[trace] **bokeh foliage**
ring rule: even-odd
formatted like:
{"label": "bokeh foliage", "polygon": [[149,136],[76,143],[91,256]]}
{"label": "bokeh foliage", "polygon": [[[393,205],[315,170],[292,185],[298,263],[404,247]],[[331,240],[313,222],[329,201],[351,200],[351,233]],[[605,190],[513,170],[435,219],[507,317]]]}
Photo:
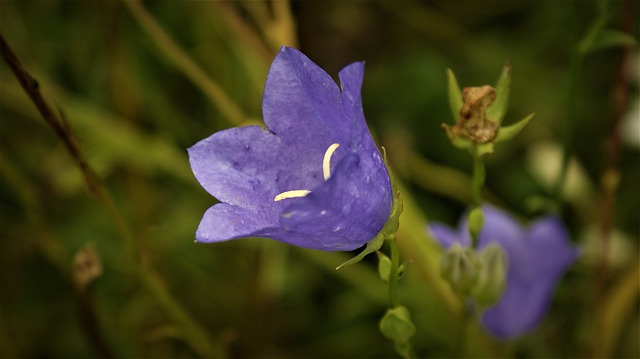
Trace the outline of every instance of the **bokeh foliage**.
{"label": "bokeh foliage", "polygon": [[[516,140],[500,146],[487,162],[487,198],[527,220],[545,211],[553,188],[544,180],[556,172],[568,112],[576,119],[571,126],[571,153],[575,161],[562,213],[584,255],[560,284],[546,319],[536,332],[508,344],[497,342],[477,328],[470,330],[468,347],[458,353],[460,328],[416,264],[410,263],[400,285],[400,300],[408,306],[418,330],[413,347],[423,357],[451,356],[560,357],[589,356],[604,330],[613,335],[609,356],[638,357],[638,294],[622,295],[637,276],[640,200],[638,127],[626,126],[638,117],[638,50],[607,49],[585,56],[572,108],[566,106],[572,49],[601,11],[592,2],[488,1],[441,1],[299,2],[144,2],[144,6],[179,49],[166,48],[157,32],[147,32],[137,2],[0,1],[0,32],[38,81],[50,104],[68,121],[92,165],[104,181],[135,240],[136,253],[190,317],[202,327],[211,342],[232,357],[386,357],[395,355],[392,345],[379,333],[377,323],[387,304],[384,285],[377,278],[374,255],[363,263],[336,272],[334,268],[351,254],[303,250],[265,239],[247,239],[212,245],[194,244],[194,233],[203,212],[216,201],[201,188],[191,174],[185,149],[211,133],[234,125],[260,122],[262,89],[269,64],[280,44],[295,45],[333,76],[349,62],[367,60],[363,96],[365,114],[375,137],[388,151],[408,199],[399,234],[409,237],[423,232],[427,217],[453,223],[471,201],[468,156],[452,148],[440,124],[450,121],[444,69],[453,68],[462,86],[493,84],[506,60],[514,66],[511,99],[505,125],[536,111],[536,117]],[[192,345],[155,293],[140,282],[105,211],[86,191],[79,171],[3,63],[0,68],[0,357],[86,357],[97,355],[81,323],[83,298],[77,294],[71,277],[72,258],[89,243],[102,261],[103,273],[91,286],[91,299],[99,331],[115,357],[191,357],[204,354]],[[622,140],[616,165],[620,178],[615,194],[606,273],[602,275],[600,237],[603,170],[608,166],[606,150],[616,112],[615,91],[623,65],[630,91],[621,124]],[[610,28],[623,29],[638,39],[638,1],[608,2]],[[237,107],[240,117],[215,95],[203,78],[213,81]],[[611,323],[598,317],[622,310],[624,320]],[[191,72],[178,50],[205,73]],[[401,257],[409,261],[419,260],[406,247]],[[627,50],[631,60],[621,63]]]}

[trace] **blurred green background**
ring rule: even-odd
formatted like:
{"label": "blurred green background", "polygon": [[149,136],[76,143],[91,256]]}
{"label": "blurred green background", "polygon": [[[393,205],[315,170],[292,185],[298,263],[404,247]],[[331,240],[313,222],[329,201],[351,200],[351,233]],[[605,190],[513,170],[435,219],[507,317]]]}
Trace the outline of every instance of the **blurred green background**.
{"label": "blurred green background", "polygon": [[[416,263],[411,244],[403,248],[402,258],[411,262],[400,284],[400,300],[410,308],[418,331],[412,343],[420,357],[542,357],[639,356],[638,259],[640,196],[639,144],[638,47],[604,49],[582,57],[578,75],[571,77],[572,51],[603,12],[596,2],[580,1],[363,1],[238,2],[0,1],[1,34],[36,79],[50,105],[69,123],[89,161],[104,182],[135,243],[129,249],[98,200],[86,191],[80,171],[18,84],[4,61],[0,67],[0,354],[1,358],[168,357],[394,357],[393,344],[379,333],[377,324],[387,305],[386,286],[378,279],[374,256],[351,268],[334,270],[353,253],[326,253],[296,248],[266,239],[246,239],[211,245],[194,244],[194,233],[204,211],[216,202],[192,177],[185,148],[221,129],[261,121],[261,95],[269,65],[280,45],[296,46],[333,76],[350,62],[366,60],[363,100],[368,123],[378,143],[386,147],[409,200],[398,240],[421,241],[427,218],[454,224],[470,201],[468,155],[451,147],[440,124],[452,121],[447,98],[445,70],[451,67],[462,87],[493,84],[507,61],[514,67],[508,125],[535,111],[536,117],[516,140],[499,146],[487,162],[487,198],[526,221],[548,210],[567,133],[572,160],[562,213],[583,255],[561,281],[547,316],[538,330],[513,342],[498,342],[477,328],[472,331],[467,349],[458,352],[460,329],[437,290],[442,281],[428,278],[438,263]],[[638,1],[616,1],[607,3],[606,27],[626,32],[638,39]],[[102,272],[88,288],[79,289],[72,271],[74,256],[93,247]],[[619,175],[610,210],[601,180],[607,168]],[[575,84],[572,100],[567,100],[571,82]],[[428,243],[430,254],[437,256],[437,248]],[[602,234],[611,218],[611,230]]]}

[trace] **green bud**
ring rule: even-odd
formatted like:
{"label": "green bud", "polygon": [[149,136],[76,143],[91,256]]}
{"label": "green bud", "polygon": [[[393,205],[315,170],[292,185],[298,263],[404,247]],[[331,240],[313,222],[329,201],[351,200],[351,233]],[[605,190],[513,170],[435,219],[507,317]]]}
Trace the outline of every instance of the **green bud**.
{"label": "green bud", "polygon": [[484,224],[484,216],[481,207],[474,207],[469,213],[467,218],[469,231],[473,240],[476,241]]}
{"label": "green bud", "polygon": [[491,243],[483,248],[478,255],[478,259],[480,264],[480,269],[477,278],[476,284],[472,290],[471,294],[477,304],[488,307],[496,303],[501,296],[504,290],[506,282],[507,262],[506,256],[503,249],[496,243]]}
{"label": "green bud", "polygon": [[471,247],[463,247],[458,243],[454,243],[443,255],[441,262],[441,275],[451,286],[454,291],[459,294],[465,296],[469,293],[475,285],[478,273],[479,262],[476,254]]}
{"label": "green bud", "polygon": [[378,271],[380,278],[386,283],[388,283],[391,269],[391,262],[390,258],[383,253],[379,251],[377,252],[376,252],[379,260]]}
{"label": "green bud", "polygon": [[410,338],[414,335],[416,330],[415,326],[412,322],[409,312],[406,307],[399,306],[388,310],[380,322],[379,326],[380,330],[384,336],[394,341],[397,350],[399,354],[406,358],[410,357]]}

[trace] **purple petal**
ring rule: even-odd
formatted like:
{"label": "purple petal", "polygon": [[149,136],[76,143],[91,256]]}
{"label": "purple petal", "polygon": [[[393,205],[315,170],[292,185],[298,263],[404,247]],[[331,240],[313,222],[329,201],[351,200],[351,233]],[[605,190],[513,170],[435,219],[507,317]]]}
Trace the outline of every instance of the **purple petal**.
{"label": "purple petal", "polygon": [[547,216],[533,223],[528,232],[525,241],[527,243],[528,251],[532,252],[528,259],[535,258],[535,262],[526,262],[523,260],[521,275],[528,278],[544,278],[554,281],[576,260],[580,252],[571,245],[569,233],[560,219],[556,216]]}
{"label": "purple petal", "polygon": [[[505,250],[508,262],[507,283],[505,291],[499,303],[486,311],[482,318],[484,325],[497,337],[506,339],[520,335],[535,328],[543,318],[553,293],[553,289],[564,272],[577,257],[577,251],[570,245],[568,232],[558,217],[549,216],[535,222],[526,233],[522,233],[518,236],[514,230],[509,236],[504,222],[501,226],[506,234],[501,236],[496,232],[493,237]],[[498,229],[496,218],[502,217],[501,222],[507,219],[506,214],[498,215],[498,210],[493,209],[489,212]],[[485,222],[486,229],[490,229],[492,222]]]}
{"label": "purple petal", "polygon": [[510,275],[507,281],[507,288],[500,301],[494,306],[484,312],[481,319],[482,324],[494,335],[501,339],[509,339],[530,331],[534,329],[543,318],[548,306],[553,291],[554,283],[547,281],[533,281],[529,282],[521,280]]}
{"label": "purple petal", "polygon": [[484,224],[478,239],[478,245],[480,249],[492,242],[496,242],[502,246],[507,251],[518,248],[523,237],[524,232],[520,227],[516,220],[505,212],[499,210],[492,206],[487,205],[483,205],[482,209],[484,216]]}
{"label": "purple petal", "polygon": [[[329,251],[352,250],[360,247],[377,235],[388,218],[391,210],[390,187],[386,173],[378,173],[379,169],[367,167],[356,154],[350,154],[339,163],[335,171],[328,180],[305,197],[298,199],[289,207],[285,209],[281,218],[282,227],[290,234],[290,238],[279,239],[290,243],[296,238],[304,238],[305,244],[295,244],[305,247]],[[386,176],[388,182],[380,181]]]}
{"label": "purple petal", "polygon": [[322,155],[331,144],[336,143],[344,144],[349,142],[351,124],[350,119],[345,117],[341,104],[341,92],[334,80],[324,71],[298,50],[284,46],[277,55],[272,64],[267,77],[263,98],[263,115],[266,126],[283,140],[302,156],[309,158],[314,154]]}
{"label": "purple petal", "polygon": [[200,242],[218,242],[243,237],[255,236],[261,230],[272,225],[277,222],[277,218],[269,218],[265,216],[266,212],[253,211],[224,203],[219,203],[209,208],[205,213],[196,232],[196,240]]}
{"label": "purple petal", "polygon": [[220,201],[242,207],[265,211],[273,211],[281,209],[283,205],[273,200],[276,195],[289,190],[312,188],[323,182],[321,166],[322,156],[311,162],[291,152],[277,136],[258,126],[246,126],[217,132],[188,149],[190,164],[196,178],[206,190]]}
{"label": "purple petal", "polygon": [[449,226],[434,222],[429,224],[428,230],[431,235],[442,247],[446,249],[450,247],[455,243],[460,243],[460,237],[458,231],[453,229]]}

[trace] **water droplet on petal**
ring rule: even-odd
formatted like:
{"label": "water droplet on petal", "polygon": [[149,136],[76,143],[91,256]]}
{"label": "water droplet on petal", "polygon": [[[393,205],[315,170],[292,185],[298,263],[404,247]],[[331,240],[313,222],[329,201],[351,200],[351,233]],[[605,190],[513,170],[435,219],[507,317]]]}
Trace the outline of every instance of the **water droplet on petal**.
{"label": "water droplet on petal", "polygon": [[326,216],[327,212],[326,210],[322,210],[320,213],[320,215],[324,216],[325,214]]}
{"label": "water droplet on petal", "polygon": [[339,225],[335,227],[334,226],[333,231],[334,233],[339,231],[343,228]]}

